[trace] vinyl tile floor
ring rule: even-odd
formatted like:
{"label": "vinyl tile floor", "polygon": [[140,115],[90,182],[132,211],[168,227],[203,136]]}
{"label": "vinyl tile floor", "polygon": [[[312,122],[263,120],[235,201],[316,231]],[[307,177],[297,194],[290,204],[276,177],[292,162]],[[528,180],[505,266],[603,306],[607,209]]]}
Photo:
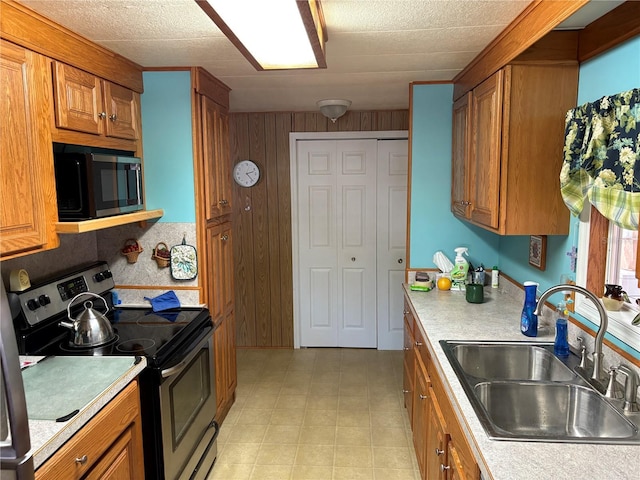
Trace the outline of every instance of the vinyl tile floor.
{"label": "vinyl tile floor", "polygon": [[420,480],[411,437],[411,431],[402,395],[402,351],[381,351],[364,349],[310,348],[295,350],[259,350],[237,349],[238,382],[235,402],[221,428],[218,444],[218,459],[207,480],[382,480]]}

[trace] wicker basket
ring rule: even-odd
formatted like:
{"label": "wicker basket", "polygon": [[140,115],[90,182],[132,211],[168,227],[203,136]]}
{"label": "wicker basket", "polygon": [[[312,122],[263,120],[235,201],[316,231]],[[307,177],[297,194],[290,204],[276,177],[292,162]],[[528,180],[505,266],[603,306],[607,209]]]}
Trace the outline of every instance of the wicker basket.
{"label": "wicker basket", "polygon": [[[139,254],[144,251],[142,247],[136,239],[127,239],[122,250],[121,249],[121,254],[127,257],[127,262],[131,264],[136,263],[138,259]],[[134,245],[135,249],[130,251],[125,251],[126,248]]]}
{"label": "wicker basket", "polygon": [[[163,242],[159,242],[154,249],[153,252],[152,258],[156,261],[159,268],[165,268],[169,266],[170,262],[170,252],[167,244]],[[158,256],[158,252],[162,252],[164,253]]]}

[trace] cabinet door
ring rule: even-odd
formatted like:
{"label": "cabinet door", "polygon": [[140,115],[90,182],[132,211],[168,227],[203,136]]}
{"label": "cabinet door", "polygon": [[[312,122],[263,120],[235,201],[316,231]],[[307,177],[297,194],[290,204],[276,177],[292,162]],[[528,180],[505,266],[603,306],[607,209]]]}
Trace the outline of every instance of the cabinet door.
{"label": "cabinet door", "polygon": [[447,479],[450,480],[469,480],[473,478],[466,474],[463,464],[457,450],[451,441],[449,443],[447,449],[448,460]]}
{"label": "cabinet door", "polygon": [[219,318],[223,318],[224,314],[233,309],[234,296],[233,287],[233,258],[232,233],[230,221],[226,223],[214,226],[207,229],[207,240],[208,283],[207,302],[209,310],[214,321]]}
{"label": "cabinet door", "polygon": [[403,390],[404,404],[407,410],[410,423],[413,423],[413,402],[414,388],[415,366],[414,351],[413,346],[414,340],[410,330],[408,327],[406,316],[405,319],[404,342],[403,382]]}
{"label": "cabinet door", "polygon": [[89,473],[84,478],[84,480],[135,480],[144,476],[144,469],[141,459],[136,459],[140,454],[140,450],[136,450],[132,429],[130,426],[122,435],[107,451]]}
{"label": "cabinet door", "polygon": [[201,96],[203,157],[204,155],[205,194],[206,208],[205,213],[208,220],[227,214],[231,212],[231,201],[230,166],[228,121],[228,117],[221,107],[205,96]]}
{"label": "cabinet door", "polygon": [[469,188],[470,176],[468,170],[468,166],[470,151],[469,147],[470,137],[469,130],[471,125],[470,120],[470,102],[471,92],[454,102],[453,111],[453,134],[452,157],[452,176],[451,209],[454,214],[467,219],[469,215]]}
{"label": "cabinet door", "polygon": [[138,129],[137,122],[139,107],[139,94],[121,86],[103,80],[104,106],[106,114],[106,127],[105,132],[107,136],[134,140],[138,139]]}
{"label": "cabinet door", "polygon": [[58,217],[46,217],[56,210],[55,185],[49,120],[50,92],[51,84],[48,60],[44,57],[2,40],[0,44],[0,84],[3,88],[0,105],[0,256],[42,248],[47,242],[48,221],[52,226]]}
{"label": "cabinet door", "polygon": [[95,134],[103,134],[103,120],[106,116],[102,101],[102,83],[98,77],[60,62],[54,62],[55,118],[57,127],[60,128]]}
{"label": "cabinet door", "polygon": [[427,436],[429,409],[429,396],[428,391],[429,383],[426,371],[419,358],[419,356],[416,352],[415,382],[414,387],[413,412],[413,421],[412,425],[414,446],[417,458],[419,468],[422,479],[427,478],[426,473],[426,458]]}
{"label": "cabinet door", "polygon": [[224,322],[226,325],[226,356],[225,381],[226,395],[227,401],[233,397],[237,384],[237,369],[235,339],[235,323],[234,312],[232,311],[225,316]]}
{"label": "cabinet door", "polygon": [[215,367],[216,389],[216,419],[221,414],[223,405],[227,402],[227,382],[226,373],[228,369],[227,365],[228,361],[227,348],[227,323],[223,320],[219,321],[214,333],[214,345]]}
{"label": "cabinet door", "polygon": [[449,437],[446,431],[446,426],[444,418],[434,391],[431,387],[429,390],[429,409],[428,424],[426,444],[426,478],[433,479],[444,480],[448,465],[447,448]]}
{"label": "cabinet door", "polygon": [[503,78],[502,69],[473,90],[472,101],[472,121],[473,137],[471,149],[469,172],[470,204],[470,215],[472,220],[479,223],[492,228],[498,228],[499,214],[501,153]]}

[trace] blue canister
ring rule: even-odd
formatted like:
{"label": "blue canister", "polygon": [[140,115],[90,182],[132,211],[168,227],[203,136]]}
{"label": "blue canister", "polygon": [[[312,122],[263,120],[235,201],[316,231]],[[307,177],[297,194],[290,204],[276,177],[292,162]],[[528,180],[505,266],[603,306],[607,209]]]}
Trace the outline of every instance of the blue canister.
{"label": "blue canister", "polygon": [[534,314],[537,304],[536,294],[537,292],[538,283],[529,281],[523,283],[525,291],[525,299],[521,317],[521,331],[525,336],[532,337],[537,337],[538,322],[537,315]]}

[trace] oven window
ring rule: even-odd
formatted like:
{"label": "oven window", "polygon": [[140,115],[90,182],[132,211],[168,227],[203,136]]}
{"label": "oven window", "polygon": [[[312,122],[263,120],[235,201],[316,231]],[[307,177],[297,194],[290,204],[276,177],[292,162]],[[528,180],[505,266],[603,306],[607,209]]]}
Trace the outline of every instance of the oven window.
{"label": "oven window", "polygon": [[170,388],[171,416],[173,447],[176,448],[211,394],[210,384],[211,374],[211,362],[208,349],[203,349],[194,359],[190,366],[173,382]]}

